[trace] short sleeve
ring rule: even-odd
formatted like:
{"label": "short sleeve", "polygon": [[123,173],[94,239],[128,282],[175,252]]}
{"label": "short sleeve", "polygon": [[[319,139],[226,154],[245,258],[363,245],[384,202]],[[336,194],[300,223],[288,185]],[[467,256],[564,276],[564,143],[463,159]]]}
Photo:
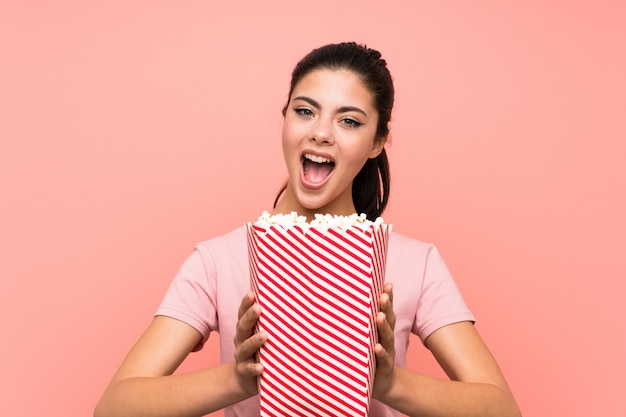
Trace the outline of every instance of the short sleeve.
{"label": "short sleeve", "polygon": [[184,262],[169,287],[162,301],[155,314],[157,316],[167,316],[181,321],[196,329],[203,337],[193,351],[200,350],[208,338],[211,331],[218,331],[218,325],[216,305],[216,280],[215,265],[211,257],[204,248],[197,247],[194,251]]}
{"label": "short sleeve", "polygon": [[447,325],[463,321],[475,321],[474,317],[468,308],[455,282],[437,249],[432,245],[428,251],[424,268],[424,273],[421,290],[412,331],[418,335],[423,342],[436,330]]}

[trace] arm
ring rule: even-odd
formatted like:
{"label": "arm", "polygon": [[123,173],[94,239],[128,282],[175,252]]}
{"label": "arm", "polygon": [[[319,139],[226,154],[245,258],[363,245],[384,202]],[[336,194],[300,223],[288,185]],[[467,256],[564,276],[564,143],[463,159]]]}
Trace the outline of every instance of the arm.
{"label": "arm", "polygon": [[495,360],[473,326],[471,322],[460,322],[443,327],[432,333],[426,340],[426,344],[451,380],[442,380],[395,367],[392,362],[395,356],[393,345],[393,327],[395,323],[395,316],[393,312],[391,288],[386,286],[385,292],[381,298],[381,313],[377,319],[381,342],[376,350],[378,365],[374,389],[374,397],[389,406],[409,416],[418,416],[422,417],[435,416],[517,417],[521,415],[510,390]]}
{"label": "arm", "polygon": [[95,417],[158,416],[202,416],[248,398],[256,393],[256,377],[262,370],[262,366],[254,363],[254,353],[266,339],[264,335],[252,335],[253,327],[261,310],[254,302],[254,297],[248,294],[240,306],[235,343],[237,347],[235,355],[237,361],[186,374],[171,375],[201,338],[200,334],[190,326],[178,320],[161,316],[155,318],[124,360],[96,407]]}

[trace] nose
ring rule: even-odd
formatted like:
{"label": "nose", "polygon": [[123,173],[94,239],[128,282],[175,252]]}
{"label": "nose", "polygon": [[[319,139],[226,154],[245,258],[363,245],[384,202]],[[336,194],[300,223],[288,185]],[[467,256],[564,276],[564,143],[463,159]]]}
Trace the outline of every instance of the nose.
{"label": "nose", "polygon": [[334,143],[334,138],[332,128],[332,122],[321,119],[318,120],[312,127],[309,137],[310,140],[315,142],[319,144],[323,144],[328,145]]}

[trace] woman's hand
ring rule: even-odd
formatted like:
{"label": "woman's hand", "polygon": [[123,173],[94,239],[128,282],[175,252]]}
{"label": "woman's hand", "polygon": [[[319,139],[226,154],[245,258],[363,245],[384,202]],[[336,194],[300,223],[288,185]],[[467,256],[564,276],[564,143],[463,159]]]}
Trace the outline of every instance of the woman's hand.
{"label": "woman's hand", "polygon": [[236,326],[236,333],[234,338],[235,350],[235,377],[239,385],[244,391],[252,396],[257,394],[258,390],[257,378],[263,371],[263,366],[255,361],[255,354],[267,339],[267,335],[263,331],[254,335],[254,327],[260,316],[261,312],[261,308],[259,304],[255,302],[255,294],[251,291],[243,298],[238,311],[238,315],[239,319]]}
{"label": "woman's hand", "polygon": [[376,319],[379,337],[379,342],[375,345],[376,365],[376,370],[373,391],[373,397],[376,399],[382,399],[392,386],[395,374],[395,345],[394,332],[396,317],[393,308],[393,289],[391,283],[386,283],[379,301],[380,307],[380,312],[378,312]]}

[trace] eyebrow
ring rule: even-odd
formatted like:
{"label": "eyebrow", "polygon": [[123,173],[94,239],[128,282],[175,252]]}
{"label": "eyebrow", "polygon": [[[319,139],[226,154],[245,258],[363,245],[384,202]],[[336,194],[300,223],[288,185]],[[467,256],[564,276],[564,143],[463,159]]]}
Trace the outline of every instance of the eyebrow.
{"label": "eyebrow", "polygon": [[[357,107],[351,106],[342,106],[337,109],[337,113],[357,112],[367,116],[367,114],[361,109]],[[306,102],[315,108],[319,110],[321,106],[317,101],[309,97],[305,96],[296,96],[291,100],[301,100]]]}

